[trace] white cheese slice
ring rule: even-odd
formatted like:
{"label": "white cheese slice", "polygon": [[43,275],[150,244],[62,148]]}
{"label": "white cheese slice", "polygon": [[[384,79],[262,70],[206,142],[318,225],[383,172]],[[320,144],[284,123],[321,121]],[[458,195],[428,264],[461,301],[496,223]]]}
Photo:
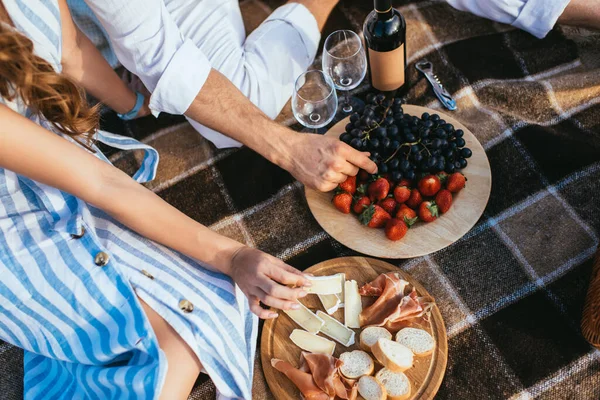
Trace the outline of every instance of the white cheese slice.
{"label": "white cheese slice", "polygon": [[343,274],[337,274],[329,276],[307,276],[306,278],[312,283],[311,287],[306,288],[307,293],[320,294],[324,295],[331,294],[337,294],[342,292],[343,288]]}
{"label": "white cheese slice", "polygon": [[295,344],[302,349],[314,353],[320,353],[329,355],[333,354],[336,346],[334,342],[325,338],[321,337],[309,332],[297,329],[292,331],[292,332],[289,338]]}
{"label": "white cheese slice", "polygon": [[331,315],[332,314],[336,312],[339,308],[341,303],[340,297],[336,294],[323,295],[319,294],[318,296],[323,306],[327,313]]}
{"label": "white cheese slice", "polygon": [[344,309],[345,325],[350,328],[360,328],[360,320],[359,316],[362,310],[361,296],[360,296],[357,282],[353,280],[345,281],[345,307]]}
{"label": "white cheese slice", "polygon": [[344,308],[345,306],[345,291],[344,286],[345,288],[346,277],[345,273],[340,273],[341,277],[340,276],[342,283],[342,291],[339,295],[341,301],[340,306],[340,308]]}
{"label": "white cheese slice", "polygon": [[326,335],[335,340],[344,346],[349,347],[355,343],[355,332],[345,326],[336,319],[319,310],[316,315],[323,320],[324,324],[321,328],[320,332]]}
{"label": "white cheese slice", "polygon": [[324,323],[322,319],[318,317],[311,311],[305,306],[299,302],[297,303],[300,304],[301,308],[297,310],[283,310],[291,319],[303,328],[310,332],[315,333],[319,332]]}

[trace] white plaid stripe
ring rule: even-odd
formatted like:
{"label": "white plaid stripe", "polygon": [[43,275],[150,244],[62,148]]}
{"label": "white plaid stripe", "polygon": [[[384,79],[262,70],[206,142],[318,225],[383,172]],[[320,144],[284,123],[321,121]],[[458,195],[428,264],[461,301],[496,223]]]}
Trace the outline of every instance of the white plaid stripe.
{"label": "white plaid stripe", "polygon": [[588,353],[556,372],[552,376],[545,379],[517,394],[511,397],[509,400],[517,400],[525,398],[532,398],[532,396],[539,396],[551,389],[562,382],[566,379],[590,367],[594,361],[600,359],[600,351],[594,349]]}

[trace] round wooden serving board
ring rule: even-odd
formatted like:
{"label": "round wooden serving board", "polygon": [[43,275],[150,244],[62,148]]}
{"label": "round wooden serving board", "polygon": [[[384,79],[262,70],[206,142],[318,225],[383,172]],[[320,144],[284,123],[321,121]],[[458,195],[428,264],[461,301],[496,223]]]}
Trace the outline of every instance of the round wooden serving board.
{"label": "round wooden serving board", "polygon": [[[289,340],[289,336],[294,329],[302,329],[285,314],[281,312],[278,318],[267,321],[264,326],[261,339],[261,361],[265,377],[273,395],[278,400],[294,400],[301,399],[300,393],[296,387],[285,375],[274,369],[271,365],[271,359],[275,358],[287,361],[298,367],[302,350]],[[436,304],[432,310],[430,322],[417,326],[430,332],[436,341],[436,349],[432,354],[426,357],[415,357],[415,362],[413,367],[405,372],[411,382],[412,388],[410,400],[429,400],[433,399],[439,388],[443,379],[446,367],[448,351],[446,329],[439,308]],[[415,287],[419,296],[428,296],[426,289],[409,275],[391,264],[375,259],[360,257],[345,257],[324,261],[304,271],[319,277],[344,272],[347,280],[356,280],[359,287],[373,280],[382,273],[397,272]],[[301,301],[311,310],[324,310],[317,296],[310,294]],[[336,342],[336,348],[334,356],[339,357],[341,353],[359,349],[359,329],[355,329],[356,335],[356,343],[347,348]],[[343,307],[332,315],[343,323]],[[363,297],[363,308],[373,303],[374,298]],[[374,374],[382,367],[377,362]]]}
{"label": "round wooden serving board", "polygon": [[[468,159],[468,166],[462,171],[468,179],[465,189],[454,196],[452,208],[432,223],[417,222],[400,241],[393,242],[387,239],[383,229],[373,229],[362,225],[355,214],[344,214],[336,210],[331,202],[334,193],[324,193],[307,188],[306,197],[310,210],[321,227],[336,240],[348,247],[363,254],[384,258],[411,258],[426,255],[447,247],[462,237],[474,226],[481,216],[487,204],[491,189],[491,169],[485,151],[474,135],[463,125],[451,117],[436,110],[410,105],[403,105],[404,112],[419,117],[425,112],[438,115],[456,128],[463,130],[466,146],[472,150],[472,157]],[[337,137],[345,130],[348,119],[340,121],[325,134]]]}

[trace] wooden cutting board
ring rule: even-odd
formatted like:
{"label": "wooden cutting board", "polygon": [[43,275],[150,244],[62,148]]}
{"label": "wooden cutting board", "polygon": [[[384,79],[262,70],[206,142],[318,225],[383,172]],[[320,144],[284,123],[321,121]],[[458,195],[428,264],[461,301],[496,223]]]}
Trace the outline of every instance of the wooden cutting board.
{"label": "wooden cutting board", "polygon": [[[425,112],[438,115],[456,128],[463,130],[466,146],[472,150],[472,157],[468,159],[468,166],[462,171],[468,179],[465,189],[454,196],[452,208],[431,224],[419,222],[413,226],[402,240],[394,242],[387,239],[383,229],[373,229],[362,225],[355,214],[344,214],[336,210],[332,204],[333,192],[325,193],[306,188],[306,196],[308,205],[313,215],[321,227],[336,240],[348,247],[363,254],[384,258],[412,258],[429,254],[447,247],[462,237],[474,226],[481,216],[487,204],[491,190],[491,169],[485,151],[474,135],[463,125],[453,118],[436,110],[410,105],[403,105],[404,112],[419,117]],[[337,137],[344,132],[349,119],[341,120],[325,134]]]}
{"label": "wooden cutting board", "polygon": [[[293,400],[300,399],[300,393],[293,383],[283,374],[271,367],[271,359],[276,358],[287,361],[296,366],[299,365],[301,350],[288,339],[293,329],[302,329],[285,314],[281,312],[278,318],[266,322],[263,329],[261,340],[261,361],[265,377],[273,395],[278,400]],[[412,384],[412,394],[409,400],[429,400],[433,399],[439,388],[443,379],[446,367],[448,349],[445,325],[437,305],[432,310],[430,322],[422,325],[416,326],[427,330],[436,339],[436,350],[430,355],[426,357],[415,357],[415,364],[412,368],[405,372]],[[382,273],[397,272],[415,287],[420,296],[430,296],[425,288],[408,274],[388,263],[375,259],[360,257],[345,257],[326,261],[309,268],[304,272],[318,276],[332,275],[343,271],[346,275],[346,279],[356,280],[360,286],[373,280]],[[355,329],[356,335],[356,344],[347,348],[337,342],[334,355],[338,358],[341,353],[359,349],[359,329]],[[311,310],[324,310],[316,295],[309,295],[301,301]],[[343,323],[343,308],[336,312],[333,316]],[[362,297],[364,308],[373,302],[373,298]],[[376,363],[375,373],[382,367]]]}

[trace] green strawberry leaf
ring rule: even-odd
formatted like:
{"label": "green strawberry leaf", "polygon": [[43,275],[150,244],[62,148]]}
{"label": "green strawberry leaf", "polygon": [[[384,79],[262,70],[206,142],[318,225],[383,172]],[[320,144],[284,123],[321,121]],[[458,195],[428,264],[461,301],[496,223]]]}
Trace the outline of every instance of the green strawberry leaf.
{"label": "green strawberry leaf", "polygon": [[439,215],[439,208],[435,202],[434,200],[431,204],[427,206],[427,208],[434,217],[438,217]]}
{"label": "green strawberry leaf", "polygon": [[367,191],[368,184],[362,184],[357,187],[357,191],[356,192],[357,194],[366,195]]}
{"label": "green strawberry leaf", "polygon": [[373,217],[375,212],[375,208],[374,205],[369,205],[371,206],[366,207],[364,211],[359,215],[359,221],[364,225],[368,225],[370,221],[371,221]]}
{"label": "green strawberry leaf", "polygon": [[443,185],[447,182],[449,175],[447,174],[441,174],[441,173],[436,176],[440,179],[441,184]]}
{"label": "green strawberry leaf", "polygon": [[409,228],[413,225],[418,221],[418,217],[410,218],[409,218],[406,216],[404,216],[404,221],[407,225]]}

